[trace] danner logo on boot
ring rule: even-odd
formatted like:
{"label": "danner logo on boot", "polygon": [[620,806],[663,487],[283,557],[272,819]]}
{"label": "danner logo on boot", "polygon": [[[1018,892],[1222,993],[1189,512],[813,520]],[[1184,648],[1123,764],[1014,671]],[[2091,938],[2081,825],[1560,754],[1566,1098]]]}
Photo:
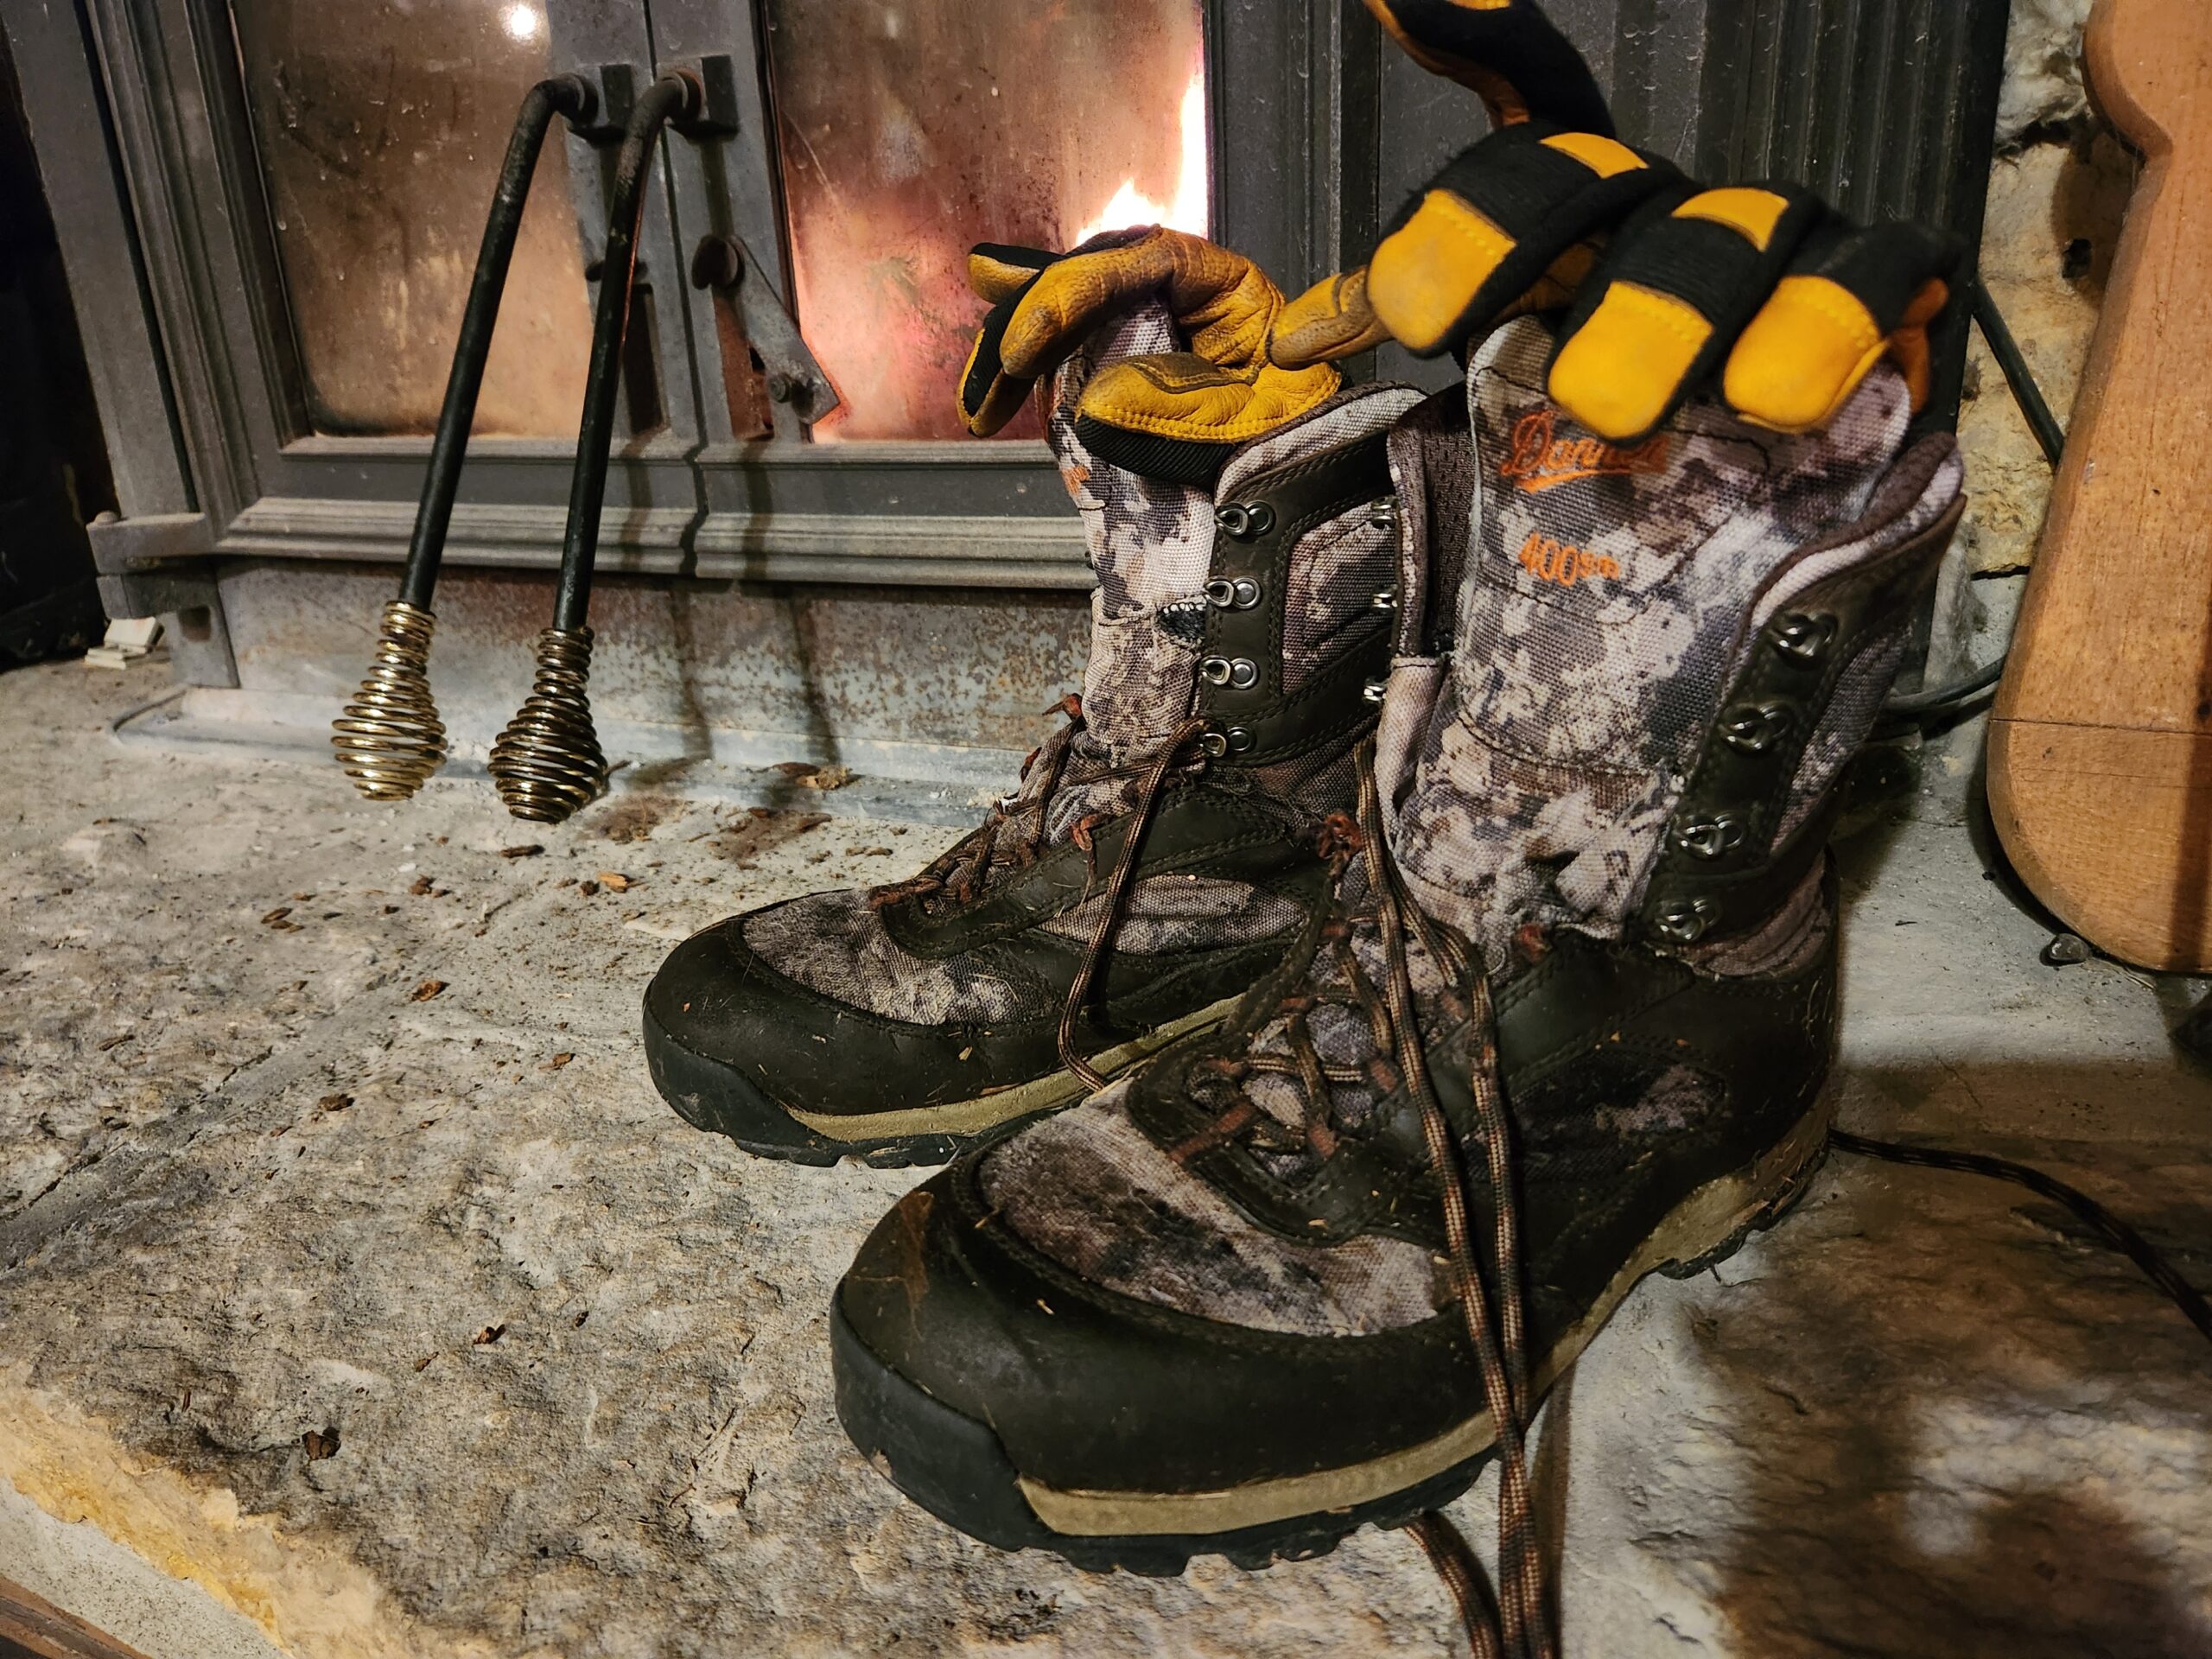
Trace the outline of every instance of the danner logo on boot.
{"label": "danner logo on boot", "polygon": [[1556,411],[1544,407],[1524,416],[1514,427],[1510,451],[1499,473],[1524,493],[1540,493],[1568,483],[1600,477],[1662,474],[1667,469],[1669,435],[1661,432],[1634,449],[1623,449],[1593,438],[1558,438],[1556,432]]}
{"label": "danner logo on boot", "polygon": [[1516,556],[1516,563],[1536,579],[1571,588],[1581,582],[1594,578],[1618,579],[1622,567],[1611,556],[1591,554],[1586,550],[1546,536],[1541,531],[1532,531]]}

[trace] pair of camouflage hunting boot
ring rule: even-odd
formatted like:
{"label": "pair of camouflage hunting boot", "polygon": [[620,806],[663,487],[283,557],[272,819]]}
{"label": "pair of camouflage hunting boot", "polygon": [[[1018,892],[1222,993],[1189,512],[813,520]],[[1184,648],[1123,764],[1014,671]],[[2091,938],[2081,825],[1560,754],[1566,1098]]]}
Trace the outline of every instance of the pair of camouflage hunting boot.
{"label": "pair of camouflage hunting boot", "polygon": [[1493,1450],[1509,1458],[1535,1403],[1643,1274],[1696,1271],[1784,1209],[1822,1154],[1835,995],[1835,894],[1825,849],[1842,769],[1873,722],[1961,508],[1961,465],[1948,435],[1905,445],[1910,398],[1895,370],[1876,370],[1822,429],[1777,435],[1700,397],[1631,448],[1592,437],[1547,394],[1545,326],[1512,323],[1475,357],[1463,396],[1378,388],[1338,397],[1232,454],[1211,493],[1116,468],[1087,448],[1070,413],[1102,365],[1160,345],[1172,325],[1154,306],[1109,328],[1061,373],[1052,437],[1084,512],[1101,584],[1081,709],[982,829],[912,883],[799,899],[728,920],[677,950],[646,1001],[655,1079],[686,1118],[774,1156],[958,1160],[905,1198],[866,1243],[838,1294],[832,1329],[840,1414],[854,1440],[925,1508],[995,1545],[1048,1548],[1084,1566],[1174,1573],[1197,1551],[1249,1563],[1318,1551],[1365,1522],[1398,1523],[1459,1491]]}
{"label": "pair of camouflage hunting boot", "polygon": [[[1497,1605],[1461,1595],[1478,1652],[1553,1654],[1522,1442],[1536,1404],[1643,1275],[1696,1271],[1786,1209],[1823,1154],[1835,1006],[1836,897],[1826,849],[1844,768],[1876,719],[1961,509],[1961,464],[1948,435],[1909,442],[1956,246],[1909,226],[1857,228],[1794,186],[1702,190],[1660,159],[1617,143],[1588,71],[1531,0],[1367,0],[1417,60],[1477,90],[1499,124],[1407,206],[1367,266],[1287,302],[1248,260],[1168,230],[1116,233],[1065,257],[979,247],[970,276],[992,305],[960,392],[971,427],[994,430],[1046,375],[1050,441],[1083,518],[1098,586],[1086,680],[1063,726],[978,830],[909,882],[804,898],[728,919],[679,947],[646,995],[645,1040],[655,1082],[682,1116],[759,1154],[806,1161],[951,1161],[881,1221],[841,1283],[830,1322],[839,1414],[855,1443],[920,1504],[976,1537],[1096,1567],[1173,1573],[1199,1552],[1250,1565],[1322,1551],[1363,1524],[1416,1522],[1495,1455],[1502,1466]],[[1468,365],[1449,392],[1341,387],[1332,363],[1389,340]]]}

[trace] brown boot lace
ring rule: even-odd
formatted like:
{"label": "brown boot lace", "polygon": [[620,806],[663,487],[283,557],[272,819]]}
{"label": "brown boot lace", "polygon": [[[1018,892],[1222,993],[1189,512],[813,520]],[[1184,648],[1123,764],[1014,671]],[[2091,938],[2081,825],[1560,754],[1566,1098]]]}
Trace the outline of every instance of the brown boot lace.
{"label": "brown boot lace", "polygon": [[[1044,843],[1052,799],[1065,778],[1071,747],[1084,724],[1080,696],[1071,693],[1055,706],[1067,721],[1025,761],[1021,774],[1025,785],[1033,772],[1039,775],[1036,788],[996,804],[981,826],[912,880],[874,888],[868,900],[878,910],[914,897],[936,914],[939,907],[964,908],[986,893],[993,869],[1022,869],[1035,861]],[[1056,1037],[1063,1066],[1093,1090],[1107,1081],[1077,1050],[1077,1029],[1131,889],[1145,835],[1173,776],[1204,767],[1206,757],[1197,747],[1206,728],[1203,719],[1185,720],[1150,760],[1084,773],[1085,785],[1141,778],[1126,838],[1110,879],[1106,898],[1064,1004]],[[1096,830],[1115,815],[1091,815],[1077,823],[1071,836],[1086,855],[1086,881],[1075,909],[1090,904],[1097,875],[1094,849]]]}
{"label": "brown boot lace", "polygon": [[[935,914],[943,901],[956,909],[964,907],[983,891],[993,867],[1023,868],[1034,860],[1044,838],[1051,804],[1064,778],[1073,742],[1085,727],[1080,696],[1071,692],[1046,713],[1062,713],[1065,722],[1025,760],[1020,775],[1026,792],[1007,797],[994,804],[982,823],[912,878],[872,889],[868,902],[878,910],[915,897]],[[1033,772],[1039,777],[1033,792],[1027,789]]]}
{"label": "brown boot lace", "polygon": [[[1065,1000],[1058,1029],[1058,1052],[1064,1066],[1093,1090],[1103,1087],[1106,1080],[1076,1049],[1076,1028],[1131,887],[1142,842],[1170,776],[1189,762],[1185,757],[1205,731],[1205,721],[1193,717],[1178,728],[1146,772],[1130,826],[1093,931]],[[1090,901],[1093,880],[1088,878],[1077,909]]]}
{"label": "brown boot lace", "polygon": [[[1556,1659],[1524,1445],[1531,1402],[1520,1243],[1519,1196],[1497,1062],[1487,978],[1471,944],[1427,916],[1408,893],[1387,844],[1370,742],[1359,751],[1360,791],[1357,819],[1332,817],[1321,830],[1320,851],[1337,866],[1338,905],[1312,936],[1315,956],[1327,950],[1338,972],[1330,985],[1302,974],[1267,1018],[1281,1020],[1287,1054],[1254,1052],[1194,1067],[1227,1086],[1227,1108],[1205,1129],[1173,1150],[1179,1162],[1243,1134],[1280,1128],[1240,1086],[1245,1077],[1268,1072],[1298,1084],[1305,1111],[1300,1139],[1324,1160],[1332,1154],[1338,1134],[1329,1121],[1330,1085],[1364,1086],[1385,1094],[1402,1086],[1421,1112],[1428,1158],[1440,1177],[1448,1279],[1475,1354],[1501,1471],[1498,1521],[1499,1593],[1494,1605],[1484,1591],[1480,1567],[1441,1513],[1427,1513],[1408,1526],[1458,1604],[1476,1659]],[[1439,1000],[1447,1020],[1471,1030],[1471,1138],[1480,1147],[1493,1208],[1488,1291],[1473,1234],[1471,1180],[1463,1147],[1433,1088],[1414,990],[1408,940],[1416,940],[1446,982]],[[1313,1041],[1309,1016],[1323,1002],[1353,1008],[1362,1015],[1377,1052],[1358,1068],[1328,1063]],[[1356,928],[1371,926],[1381,941],[1386,983],[1376,986],[1352,948]],[[1363,861],[1369,908],[1344,909],[1343,877],[1355,858]]]}

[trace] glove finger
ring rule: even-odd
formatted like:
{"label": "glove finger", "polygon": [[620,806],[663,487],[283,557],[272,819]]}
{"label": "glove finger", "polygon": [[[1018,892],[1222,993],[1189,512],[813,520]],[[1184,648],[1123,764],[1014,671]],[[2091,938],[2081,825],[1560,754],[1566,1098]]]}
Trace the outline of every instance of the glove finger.
{"label": "glove finger", "polygon": [[1035,377],[1010,374],[1005,369],[1000,346],[1019,301],[1043,270],[1060,257],[1042,251],[1004,245],[981,244],[970,251],[968,276],[972,289],[994,303],[980,327],[961,377],[958,401],[963,423],[975,436],[989,436],[1002,429],[1019,411],[1034,387]]}
{"label": "glove finger", "polygon": [[1602,92],[1581,55],[1533,0],[1367,0],[1368,8],[1395,41],[1422,67],[1467,86],[1483,99],[1496,124],[1503,127],[1534,119],[1611,137],[1616,130]]}
{"label": "glove finger", "polygon": [[979,334],[963,381],[962,410],[970,430],[985,436],[1013,417],[1033,387],[1108,322],[1147,300],[1165,303],[1190,343],[1190,351],[1108,364],[1084,390],[1078,417],[1101,457],[1159,477],[1216,472],[1230,448],[1326,400],[1341,385],[1337,371],[1326,365],[1279,370],[1268,360],[1268,342],[1283,302],[1279,290],[1251,261],[1185,232],[1144,227],[1095,239],[1071,254],[1057,257],[997,246],[980,247],[970,257],[970,284],[997,302]]}
{"label": "glove finger", "polygon": [[1267,331],[1281,302],[1279,291],[1251,260],[1198,237],[1172,229],[1146,227],[1094,239],[1046,268],[1018,302],[1000,346],[1007,371],[1037,378],[1065,359],[1100,325],[1147,298],[1160,298],[1189,335],[1192,349],[1217,364],[1263,359]]}
{"label": "glove finger", "polygon": [[982,243],[970,249],[966,273],[971,289],[977,296],[995,305],[1019,298],[1040,271],[1064,256],[1044,250],[1019,245]]}
{"label": "glove finger", "polygon": [[1525,124],[1493,135],[1465,151],[1440,171],[1381,240],[1370,264],[1365,298],[1388,332],[1417,356],[1434,356],[1459,347],[1497,326],[1569,251],[1623,223],[1652,198],[1686,192],[1688,186],[1671,164],[1592,132],[1557,132]]}
{"label": "glove finger", "polygon": [[1068,254],[1056,256],[1007,245],[980,244],[969,255],[970,287],[996,303],[980,330],[963,379],[960,401],[963,420],[976,435],[990,435],[1017,413],[1033,385],[1064,362],[1101,323],[1157,294],[1174,306],[1178,274],[1191,271],[1228,286],[1257,271],[1248,261],[1181,232],[1145,226],[1096,236]]}
{"label": "glove finger", "polygon": [[998,301],[980,332],[963,381],[962,411],[970,431],[986,436],[1012,418],[1034,384],[1065,361],[1103,323],[1149,298],[1160,298],[1191,334],[1193,350],[1217,362],[1249,362],[1263,354],[1267,329],[1281,301],[1279,292],[1251,261],[1197,237],[1173,230],[1142,226],[1097,236],[1066,255],[1054,256],[1004,245],[982,245],[970,254],[969,280],[981,296]]}
{"label": "glove finger", "polygon": [[1925,405],[1932,380],[1928,329],[1948,306],[1965,245],[1953,233],[1897,221],[1859,230],[1840,223],[1808,242],[1730,353],[1722,389],[1729,402],[1746,420],[1786,432],[1806,431],[1826,425],[1886,354],[1904,371],[1916,412]]}
{"label": "glove finger", "polygon": [[1286,304],[1279,316],[1269,347],[1271,361],[1281,368],[1299,368],[1322,362],[1332,362],[1377,347],[1391,336],[1375,312],[1367,295],[1368,269],[1361,267],[1351,272],[1331,276]]}
{"label": "glove finger", "polygon": [[1599,436],[1616,443],[1633,443],[1662,423],[1700,383],[1717,373],[1732,346],[1783,276],[1801,244],[1829,214],[1819,198],[1796,186],[1771,185],[1706,191],[1677,201],[1655,200],[1620,229],[1561,325],[1548,379],[1552,398]]}

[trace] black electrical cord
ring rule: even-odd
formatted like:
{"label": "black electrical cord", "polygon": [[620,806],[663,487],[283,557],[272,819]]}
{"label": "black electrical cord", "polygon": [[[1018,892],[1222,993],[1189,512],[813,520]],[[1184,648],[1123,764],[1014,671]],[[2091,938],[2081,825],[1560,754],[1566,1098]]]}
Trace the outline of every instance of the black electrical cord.
{"label": "black electrical cord", "polygon": [[602,257],[585,398],[582,414],[553,624],[554,630],[575,634],[585,628],[612,440],[623,346],[633,296],[637,246],[655,149],[664,125],[696,112],[703,96],[698,81],[687,75],[675,74],[658,79],[639,99],[626,123],[616,164],[607,239]]}
{"label": "black electrical cord", "polygon": [[2066,440],[2065,431],[2051,410],[2011,329],[1984,281],[1977,280],[1971,288],[1972,315],[2004,375],[2013,397],[2051,467],[2055,470],[2061,465]]}
{"label": "black electrical cord", "polygon": [[[2052,412],[2007,322],[1985,283],[1978,278],[1970,286],[1970,310],[2022,414],[2053,471],[2060,466],[2065,444],[2065,431]],[[1960,681],[1940,687],[1894,695],[1883,705],[1885,716],[1916,719],[1951,712],[1986,693],[2000,681],[2009,656],[2010,645],[1993,662]]]}
{"label": "black electrical cord", "polygon": [[1918,716],[1943,712],[1962,705],[1996,685],[2002,677],[2006,664],[2006,655],[2002,655],[1961,681],[1934,689],[1892,695],[1884,705],[1884,714],[1891,716]]}
{"label": "black electrical cord", "polygon": [[573,124],[587,124],[595,111],[596,99],[590,85],[577,75],[562,75],[537,83],[523,99],[496,186],[457,340],[401,587],[400,600],[420,609],[429,610],[498,314],[531,184],[543,140],[556,113]]}
{"label": "black electrical cord", "polygon": [[2126,1255],[2181,1311],[2208,1340],[2212,1340],[2212,1305],[2134,1228],[2083,1192],[2032,1167],[1987,1154],[1952,1152],[1875,1140],[1836,1128],[1831,1131],[1830,1144],[1840,1151],[1900,1164],[1974,1174],[2016,1183],[2066,1207],[2111,1249]]}

